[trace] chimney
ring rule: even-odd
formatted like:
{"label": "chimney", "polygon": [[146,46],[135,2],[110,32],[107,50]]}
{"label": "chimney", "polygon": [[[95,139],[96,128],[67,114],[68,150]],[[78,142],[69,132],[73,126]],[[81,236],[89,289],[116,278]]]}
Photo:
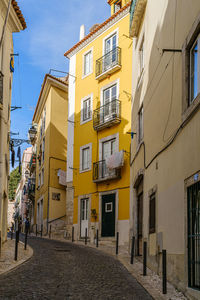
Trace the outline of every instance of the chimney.
{"label": "chimney", "polygon": [[82,40],[85,36],[85,25],[81,25],[80,28],[80,40]]}

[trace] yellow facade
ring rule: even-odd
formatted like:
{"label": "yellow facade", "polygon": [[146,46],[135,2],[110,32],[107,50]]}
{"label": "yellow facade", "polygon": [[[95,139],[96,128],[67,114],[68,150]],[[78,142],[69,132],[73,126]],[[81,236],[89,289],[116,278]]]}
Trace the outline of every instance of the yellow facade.
{"label": "yellow facade", "polygon": [[35,218],[34,223],[37,224],[37,231],[41,230],[41,225],[43,225],[44,232],[48,232],[50,223],[53,227],[57,220],[64,221],[65,217],[66,193],[66,186],[59,183],[58,170],[66,171],[67,132],[67,123],[66,119],[67,111],[67,96],[68,86],[65,78],[64,80],[59,79],[50,75],[46,75],[45,77],[40,95],[33,119],[33,123],[37,125],[37,130],[36,155],[37,159],[36,166],[36,181],[35,204]]}
{"label": "yellow facade", "polygon": [[[9,166],[10,148],[10,139],[8,138],[10,134],[10,115],[11,99],[12,89],[13,75],[10,69],[10,62],[12,55],[14,52],[13,43],[13,39],[12,34],[19,32],[26,28],[26,24],[23,16],[17,4],[14,0],[10,5],[8,0],[2,0],[0,3],[0,237],[2,242],[5,242],[7,238],[7,223],[8,197],[8,188],[9,172],[10,164]],[[8,19],[6,17],[8,13]]]}
{"label": "yellow facade", "polygon": [[[70,191],[73,187],[73,200],[68,197],[66,202],[73,201],[73,223],[75,230],[75,238],[79,239],[85,235],[81,231],[81,199],[88,198],[88,235],[92,241],[96,234],[98,228],[102,238],[102,209],[101,198],[103,194],[109,194],[115,192],[115,235],[118,230],[120,234],[120,243],[128,242],[129,228],[129,167],[130,135],[126,133],[129,132],[131,127],[131,76],[132,68],[131,64],[132,58],[132,40],[127,37],[129,33],[129,4],[122,9],[121,16],[118,12],[109,26],[107,24],[96,32],[97,36],[91,41],[85,42],[84,46],[73,55],[67,53],[66,55],[70,58],[70,63],[72,66],[74,57],[76,61],[74,70],[75,80],[69,87],[70,90],[74,89],[75,93],[74,122],[73,172],[73,183],[69,186]],[[103,141],[110,138],[116,138],[117,146],[115,150],[116,152],[124,150],[124,165],[121,169],[121,178],[113,179],[108,178],[102,181],[94,182],[93,177],[94,175],[93,164],[102,160],[101,150],[103,146]],[[105,125],[103,129],[95,130],[93,126],[94,120],[94,110],[102,108],[103,100],[103,94],[106,89],[111,87],[116,84],[117,98],[121,103],[121,115],[119,123]],[[106,71],[104,78],[96,78],[96,61],[104,55],[105,49],[105,41],[116,34],[116,44],[121,50],[121,62],[118,69]],[[84,171],[81,170],[82,149],[85,145],[89,145],[91,152],[89,156],[90,166],[88,170]],[[89,97],[92,103],[90,108],[93,115],[89,121],[82,122],[83,106],[83,101]],[[90,50],[92,54],[90,74],[84,76],[84,57]],[[95,208],[97,215],[91,215]],[[68,168],[72,168],[71,164],[68,161]],[[123,0],[123,5],[128,2]],[[69,92],[69,102],[71,96]],[[70,182],[68,177],[66,181]]]}

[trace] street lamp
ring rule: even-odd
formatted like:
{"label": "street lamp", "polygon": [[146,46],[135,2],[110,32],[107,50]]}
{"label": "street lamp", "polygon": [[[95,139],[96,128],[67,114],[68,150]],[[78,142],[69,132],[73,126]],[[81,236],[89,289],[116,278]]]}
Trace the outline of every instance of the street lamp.
{"label": "street lamp", "polygon": [[34,143],[36,138],[37,132],[37,125],[35,124],[33,124],[29,130],[28,133],[28,137],[32,145]]}

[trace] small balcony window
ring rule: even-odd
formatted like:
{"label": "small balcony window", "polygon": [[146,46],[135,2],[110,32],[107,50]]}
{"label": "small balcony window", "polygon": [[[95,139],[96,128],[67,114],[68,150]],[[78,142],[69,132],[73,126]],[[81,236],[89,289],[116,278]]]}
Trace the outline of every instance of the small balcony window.
{"label": "small balcony window", "polygon": [[199,35],[195,42],[192,46],[190,50],[190,103],[192,103],[195,98],[196,98],[200,91],[200,71],[199,73],[200,65],[200,33]]}
{"label": "small balcony window", "polygon": [[121,8],[122,6],[122,1],[121,0],[117,0],[114,4],[114,13],[118,12]]}

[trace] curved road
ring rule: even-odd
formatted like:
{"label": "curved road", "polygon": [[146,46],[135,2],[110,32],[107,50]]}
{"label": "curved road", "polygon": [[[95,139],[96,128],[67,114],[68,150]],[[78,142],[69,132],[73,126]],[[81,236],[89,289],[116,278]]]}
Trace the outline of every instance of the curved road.
{"label": "curved road", "polygon": [[34,255],[29,261],[10,273],[0,276],[0,299],[19,299],[23,300],[36,299],[48,299],[91,300],[95,299],[104,300],[110,299],[115,300],[120,300],[124,299],[131,300],[152,300],[152,298],[130,274],[121,263],[110,256],[95,249],[70,243],[65,243],[51,240],[29,237],[29,244],[34,250]]}

